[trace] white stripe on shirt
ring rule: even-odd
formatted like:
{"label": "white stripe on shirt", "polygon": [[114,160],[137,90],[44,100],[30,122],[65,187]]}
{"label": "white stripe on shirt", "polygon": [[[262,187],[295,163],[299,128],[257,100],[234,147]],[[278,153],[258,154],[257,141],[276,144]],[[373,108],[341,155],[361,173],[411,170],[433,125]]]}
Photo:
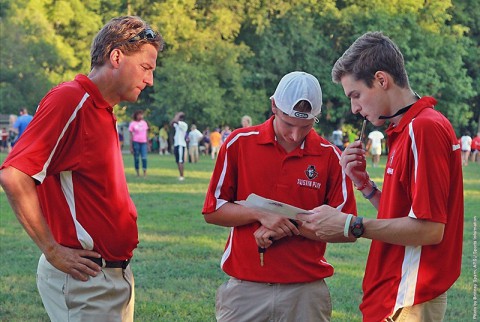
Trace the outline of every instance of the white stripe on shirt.
{"label": "white stripe on shirt", "polygon": [[64,137],[65,133],[70,125],[76,117],[76,116],[78,112],[83,106],[85,102],[90,95],[86,92],[85,94],[75,109],[67,122],[64,127],[60,135],[57,140],[57,141],[48,158],[43,167],[42,171],[38,173],[33,175],[32,178],[33,178],[41,183],[42,183],[46,176],[47,169],[51,162],[51,160],[62,138]]}
{"label": "white stripe on shirt", "polygon": [[[72,172],[70,171],[65,171],[60,173],[61,188],[63,192],[71,213],[72,218],[74,222],[77,235],[77,238],[84,249],[93,250],[94,243],[92,238],[81,225],[76,218],[75,202],[73,185]],[[56,143],[42,169],[42,171],[32,176],[32,178],[42,183],[46,176],[48,167],[49,167],[52,158],[61,140],[64,136],[71,123],[75,120],[78,112],[83,106],[90,95],[86,92],[78,104],[77,105],[58,138]]]}
{"label": "white stripe on shirt", "polygon": [[[343,202],[335,208],[341,211],[346,203],[348,197],[346,181],[346,175],[343,169],[342,167],[342,188]],[[339,161],[340,161],[341,156],[337,150],[333,145],[321,144],[322,147],[331,148],[332,148]]]}
{"label": "white stripe on shirt", "polygon": [[[397,293],[395,306],[393,313],[399,308],[413,306],[414,301],[421,255],[422,250],[422,246],[405,246],[405,253],[402,268],[401,279]],[[413,119],[409,125],[409,134],[411,141],[411,148],[414,160],[414,179],[416,183],[418,165],[418,153],[415,138],[415,134],[413,130]],[[413,211],[413,208],[411,208],[408,216],[412,218],[417,218]]]}
{"label": "white stripe on shirt", "polygon": [[77,238],[80,243],[84,249],[93,250],[94,244],[92,237],[88,233],[83,227],[76,219],[76,211],[74,193],[74,188],[72,176],[72,171],[64,171],[60,173],[60,177],[61,187],[70,210],[73,221],[75,226]]}

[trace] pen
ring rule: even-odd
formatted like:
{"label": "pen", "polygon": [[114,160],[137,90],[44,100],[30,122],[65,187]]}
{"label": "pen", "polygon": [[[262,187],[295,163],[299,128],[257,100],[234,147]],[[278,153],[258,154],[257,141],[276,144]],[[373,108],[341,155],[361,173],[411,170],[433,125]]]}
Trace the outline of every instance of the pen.
{"label": "pen", "polygon": [[260,256],[260,264],[263,268],[264,264],[264,254],[266,250],[266,248],[260,247],[258,247],[258,251]]}
{"label": "pen", "polygon": [[[264,264],[264,253],[266,252],[266,248],[265,248],[258,246],[258,251],[260,258],[260,264],[263,268]],[[273,238],[271,237],[269,237],[269,240],[273,241]],[[291,218],[290,220],[292,221]]]}

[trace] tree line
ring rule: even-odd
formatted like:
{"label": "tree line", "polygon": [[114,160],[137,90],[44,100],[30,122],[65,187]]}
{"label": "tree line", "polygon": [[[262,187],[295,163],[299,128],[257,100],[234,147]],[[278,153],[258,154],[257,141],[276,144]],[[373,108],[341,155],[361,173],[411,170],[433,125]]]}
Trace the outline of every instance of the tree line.
{"label": "tree line", "polygon": [[476,0],[400,0],[392,1],[370,0],[147,0],[140,1],[121,0],[0,0],[0,29],[2,45],[0,52],[0,114],[16,114],[21,106],[33,111],[47,91],[60,82],[70,80],[78,73],[88,74],[90,69],[89,50],[93,38],[103,24],[113,17],[123,15],[138,15],[151,24],[165,38],[165,48],[158,58],[154,87],[146,89],[137,103],[123,103],[115,107],[119,120],[128,120],[135,110],[143,108],[149,121],[158,126],[170,120],[177,111],[184,111],[190,123],[196,123],[200,128],[225,125],[239,127],[241,115],[250,114],[255,124],[264,121],[269,115],[270,97],[281,77],[290,71],[303,70],[315,75],[321,83],[324,105],[318,126],[321,133],[329,133],[340,124],[359,125],[359,119],[350,113],[350,105],[340,86],[331,82],[331,69],[335,61],[357,37],[368,31],[380,30],[393,39],[403,52],[412,88],[421,95],[431,95],[439,100],[438,109],[449,118],[459,136],[466,130],[476,134],[480,118],[479,80],[480,66],[480,3]]}

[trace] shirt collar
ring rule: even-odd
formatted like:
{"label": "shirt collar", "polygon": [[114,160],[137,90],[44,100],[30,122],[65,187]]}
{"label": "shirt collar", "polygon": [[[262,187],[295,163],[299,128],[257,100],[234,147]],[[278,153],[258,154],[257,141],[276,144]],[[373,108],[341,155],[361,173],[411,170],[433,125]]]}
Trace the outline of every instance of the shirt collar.
{"label": "shirt collar", "polygon": [[438,101],[434,98],[429,96],[424,96],[417,101],[404,115],[396,127],[392,122],[387,130],[387,134],[392,133],[401,132],[411,121],[413,119],[423,110],[427,108],[434,108]]}
{"label": "shirt collar", "polygon": [[80,84],[90,96],[92,99],[95,107],[97,108],[104,109],[111,108],[111,107],[108,102],[105,101],[97,86],[86,76],[82,74],[78,74],[75,78],[75,81],[79,82]]}
{"label": "shirt collar", "polygon": [[[290,153],[296,153],[312,155],[320,155],[320,143],[321,145],[320,137],[313,128],[312,128],[305,138],[301,145]],[[270,119],[259,126],[259,131],[258,144],[276,144],[276,138],[273,123],[274,117],[273,115]]]}

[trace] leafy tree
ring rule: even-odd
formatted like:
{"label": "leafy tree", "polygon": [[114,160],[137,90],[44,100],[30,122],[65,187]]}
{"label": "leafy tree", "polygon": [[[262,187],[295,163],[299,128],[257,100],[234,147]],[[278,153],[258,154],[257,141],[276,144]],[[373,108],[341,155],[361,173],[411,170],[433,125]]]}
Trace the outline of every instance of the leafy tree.
{"label": "leafy tree", "polygon": [[243,85],[243,74],[242,67],[239,62],[239,57],[249,55],[249,49],[245,46],[233,43],[240,26],[240,21],[229,7],[229,2],[196,2],[192,0],[179,3],[171,0],[155,5],[153,9],[159,15],[154,19],[166,41],[166,51],[162,55],[159,68],[156,73],[156,87],[151,95],[152,101],[152,116],[158,123],[172,118],[177,111],[183,110],[191,122],[195,122],[201,128],[207,126],[215,126],[226,124],[236,126],[240,124],[240,119],[243,114],[255,111],[252,106],[254,101],[256,90],[250,90]]}
{"label": "leafy tree", "polygon": [[[305,71],[312,74],[318,78],[322,88],[324,105],[323,110],[324,117],[320,117],[320,124],[323,130],[328,129],[331,120],[335,121],[341,115],[345,114],[347,107],[340,109],[334,108],[332,102],[332,96],[340,94],[340,90],[331,83],[331,67],[337,54],[331,49],[335,46],[332,41],[332,30],[335,30],[337,11],[332,1],[290,1],[288,7],[282,7],[286,11],[278,12],[261,29],[251,23],[243,28],[238,40],[246,43],[253,51],[254,55],[245,59],[243,63],[251,75],[249,79],[249,87],[264,88],[268,95],[272,95],[281,77],[289,72],[297,70]],[[267,101],[269,96],[265,96],[263,100]],[[322,8],[320,12],[317,8]]]}
{"label": "leafy tree", "polygon": [[[80,40],[89,35],[90,42],[93,30],[97,30],[100,20],[90,16],[81,1],[75,0],[70,2],[45,0],[38,1],[24,0],[11,3],[4,17],[0,22],[3,46],[9,49],[0,51],[0,63],[3,67],[0,71],[0,112],[5,114],[14,113],[22,106],[28,107],[33,112],[40,100],[50,88],[60,82],[71,79],[78,72],[88,72],[88,45]],[[88,24],[80,28],[81,21]]]}
{"label": "leafy tree", "polygon": [[283,74],[295,70],[304,70],[318,77],[322,86],[324,105],[320,128],[326,134],[339,124],[348,123],[359,126],[358,118],[350,113],[350,105],[341,87],[332,83],[330,78],[331,68],[336,60],[355,39],[366,31],[381,30],[395,40],[404,54],[412,88],[422,94],[436,96],[440,102],[438,108],[451,119],[457,131],[467,128],[472,129],[480,123],[479,84],[479,9],[480,4],[474,0],[431,1],[399,0],[388,2],[377,0],[235,0],[146,0],[138,2],[129,0],[0,0],[0,35],[3,41],[0,56],[0,113],[15,113],[20,106],[34,107],[50,88],[60,82],[72,79],[76,73],[88,73],[90,68],[89,51],[92,39],[101,26],[113,17],[121,15],[139,15],[164,35],[166,43],[164,52],[160,54],[153,88],[147,88],[136,103],[123,103],[116,107],[119,120],[129,120],[132,112],[140,108],[147,111],[147,117],[158,125],[171,119],[176,111],[183,110],[200,127],[228,124],[234,127],[239,126],[241,115],[249,114],[257,124],[269,116],[269,98]]}
{"label": "leafy tree", "polygon": [[473,83],[473,89],[475,89],[476,94],[466,101],[466,103],[471,109],[473,115],[469,123],[466,128],[470,130],[472,134],[480,132],[480,45],[480,2],[475,0],[452,0],[454,5],[450,11],[452,14],[452,20],[450,24],[458,24],[466,27],[469,29],[464,30],[463,36],[468,38],[464,40],[467,53],[467,57],[464,61],[468,76],[472,77]]}
{"label": "leafy tree", "polygon": [[359,36],[367,31],[380,30],[393,39],[403,52],[410,81],[412,88],[422,95],[431,95],[439,99],[438,109],[450,119],[456,129],[465,124],[471,115],[470,108],[466,103],[474,94],[472,86],[472,79],[468,76],[464,63],[466,56],[465,46],[466,41],[462,34],[463,26],[446,24],[451,18],[446,10],[451,7],[450,1],[420,3],[415,1],[405,0],[392,2],[372,1],[357,1],[353,4],[347,3],[341,11],[341,32],[337,43],[345,49]]}

